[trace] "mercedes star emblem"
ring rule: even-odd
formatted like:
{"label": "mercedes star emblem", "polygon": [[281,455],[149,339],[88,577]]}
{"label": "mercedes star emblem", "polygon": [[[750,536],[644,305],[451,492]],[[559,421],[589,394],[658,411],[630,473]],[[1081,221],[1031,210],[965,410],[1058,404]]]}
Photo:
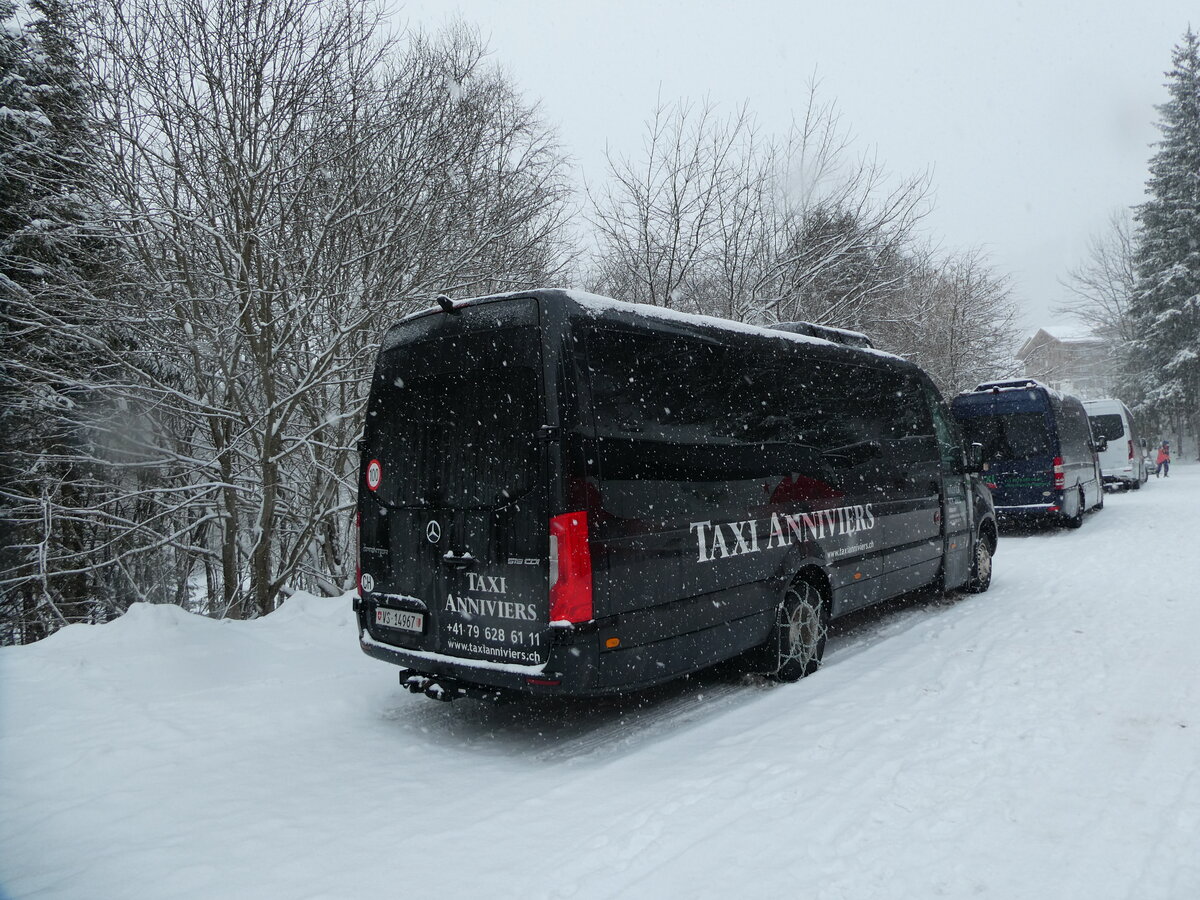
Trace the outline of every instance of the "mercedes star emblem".
{"label": "mercedes star emblem", "polygon": [[431,520],[428,524],[426,530],[426,534],[428,541],[435,544],[440,540],[441,534],[441,528],[439,523],[435,520]]}

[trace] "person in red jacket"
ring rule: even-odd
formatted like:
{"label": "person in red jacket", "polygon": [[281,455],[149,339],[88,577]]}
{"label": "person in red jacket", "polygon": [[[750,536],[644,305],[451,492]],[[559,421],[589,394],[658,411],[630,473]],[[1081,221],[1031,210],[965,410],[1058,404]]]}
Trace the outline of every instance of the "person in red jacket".
{"label": "person in red jacket", "polygon": [[1169,442],[1163,440],[1158,451],[1156,461],[1156,477],[1162,476],[1169,477],[1170,457]]}

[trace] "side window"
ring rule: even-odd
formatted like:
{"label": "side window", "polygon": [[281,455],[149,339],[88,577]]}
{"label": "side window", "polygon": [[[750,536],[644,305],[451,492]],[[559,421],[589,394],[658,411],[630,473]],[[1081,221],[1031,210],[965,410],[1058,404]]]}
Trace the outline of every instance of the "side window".
{"label": "side window", "polygon": [[609,330],[597,330],[589,335],[587,353],[593,406],[597,426],[601,433],[632,435],[648,440],[665,440],[681,443],[701,443],[711,435],[714,415],[723,409],[715,376],[720,371],[715,348],[702,342]]}
{"label": "side window", "polygon": [[966,471],[961,437],[954,422],[948,414],[941,399],[930,387],[925,386],[925,395],[931,411],[933,425],[937,439],[942,464],[945,470],[956,473]]}
{"label": "side window", "polygon": [[1087,456],[1089,452],[1087,444],[1090,438],[1090,433],[1085,410],[1077,401],[1065,400],[1061,408],[1062,420],[1060,424],[1060,438],[1064,447],[1072,456]]}
{"label": "side window", "polygon": [[837,362],[798,360],[796,365],[769,374],[776,388],[773,400],[763,398],[765,406],[773,409],[789,439],[828,450],[859,444],[885,442],[932,434],[927,410],[915,385],[904,375],[886,370]]}

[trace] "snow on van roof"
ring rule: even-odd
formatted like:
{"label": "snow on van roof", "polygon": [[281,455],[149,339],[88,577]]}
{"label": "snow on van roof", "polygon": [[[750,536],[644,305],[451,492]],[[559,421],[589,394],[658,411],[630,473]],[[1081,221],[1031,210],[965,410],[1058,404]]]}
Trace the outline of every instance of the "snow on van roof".
{"label": "snow on van roof", "polygon": [[[549,288],[532,291],[519,291],[455,300],[454,307],[465,307],[492,300],[525,297],[545,291],[559,292],[586,310],[596,313],[613,311],[634,312],[652,318],[673,322],[711,327],[729,331],[826,346],[837,346],[845,349],[891,359],[904,359],[895,354],[872,348],[852,346],[805,335],[713,316],[688,313],[647,304],[631,303],[576,289],[564,288]],[[439,307],[433,306],[405,317],[407,319],[438,311]],[[849,334],[859,334],[842,329]]]}
{"label": "snow on van roof", "polygon": [[[900,359],[894,354],[870,348],[856,347],[798,333],[718,317],[684,312],[646,304],[630,303],[579,290],[568,289],[563,292],[582,307],[596,311],[631,311],[650,317],[668,321],[699,325],[761,336],[790,339],[798,342],[838,346],[893,359]],[[838,329],[850,334],[859,334],[845,329]]]}
{"label": "snow on van roof", "polygon": [[1106,410],[1121,411],[1126,409],[1126,404],[1121,400],[1117,398],[1100,398],[1098,399],[1082,401],[1085,408],[1089,411],[1095,410],[1100,411]]}
{"label": "snow on van roof", "polygon": [[988,393],[1027,390],[1031,388],[1044,390],[1055,399],[1062,400],[1063,396],[1060,391],[1034,378],[1019,378],[1017,379],[1006,379],[998,381],[981,383],[972,391],[963,393]]}

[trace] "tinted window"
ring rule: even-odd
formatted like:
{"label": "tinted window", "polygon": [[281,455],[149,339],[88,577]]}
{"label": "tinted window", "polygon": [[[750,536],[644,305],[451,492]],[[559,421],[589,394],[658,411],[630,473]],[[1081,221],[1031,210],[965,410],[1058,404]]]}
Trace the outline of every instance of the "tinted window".
{"label": "tinted window", "polygon": [[1059,412],[1058,429],[1064,455],[1068,454],[1080,456],[1089,454],[1088,443],[1091,437],[1087,416],[1082,404],[1072,398],[1067,398],[1063,402]]}
{"label": "tinted window", "polygon": [[593,333],[588,340],[588,361],[593,407],[597,428],[601,434],[626,434],[651,439],[695,443],[702,442],[715,434],[725,409],[715,376],[723,365],[716,347],[699,342],[670,339],[650,335],[601,330]]}
{"label": "tinted window", "polygon": [[965,467],[963,442],[957,427],[932,386],[926,386],[925,393],[931,408],[933,423],[943,466],[950,472],[963,472]]}
{"label": "tinted window", "polygon": [[1123,418],[1118,414],[1103,414],[1089,417],[1093,434],[1097,437],[1103,437],[1111,442],[1122,438],[1125,432]]}
{"label": "tinted window", "polygon": [[1039,411],[1001,415],[964,417],[958,421],[968,443],[980,443],[983,447],[983,459],[988,460],[1021,460],[1045,458],[1053,455],[1051,438],[1047,428],[1045,415]]}
{"label": "tinted window", "polygon": [[509,327],[492,330],[488,321],[464,322],[444,319],[445,327],[430,333],[424,324],[415,341],[394,340],[391,349],[381,354],[369,402],[364,436],[369,452],[381,460],[384,475],[377,495],[384,503],[406,506],[496,508],[515,500],[531,488],[539,470],[537,430],[542,420],[540,397],[540,345],[536,328]]}
{"label": "tinted window", "polygon": [[919,461],[938,459],[932,424],[920,390],[908,375],[887,369],[824,359],[785,341],[746,347],[713,344],[698,338],[600,328],[586,332],[586,357],[599,449],[605,508],[625,516],[642,515],[652,507],[655,516],[718,515],[758,504],[824,500],[867,491],[896,491]]}
{"label": "tinted window", "polygon": [[882,369],[817,360],[786,346],[770,354],[713,345],[697,340],[598,329],[588,339],[588,364],[597,429],[602,434],[622,434],[687,443],[790,443],[831,451],[864,443],[932,434],[932,425],[919,389],[904,376]]}

